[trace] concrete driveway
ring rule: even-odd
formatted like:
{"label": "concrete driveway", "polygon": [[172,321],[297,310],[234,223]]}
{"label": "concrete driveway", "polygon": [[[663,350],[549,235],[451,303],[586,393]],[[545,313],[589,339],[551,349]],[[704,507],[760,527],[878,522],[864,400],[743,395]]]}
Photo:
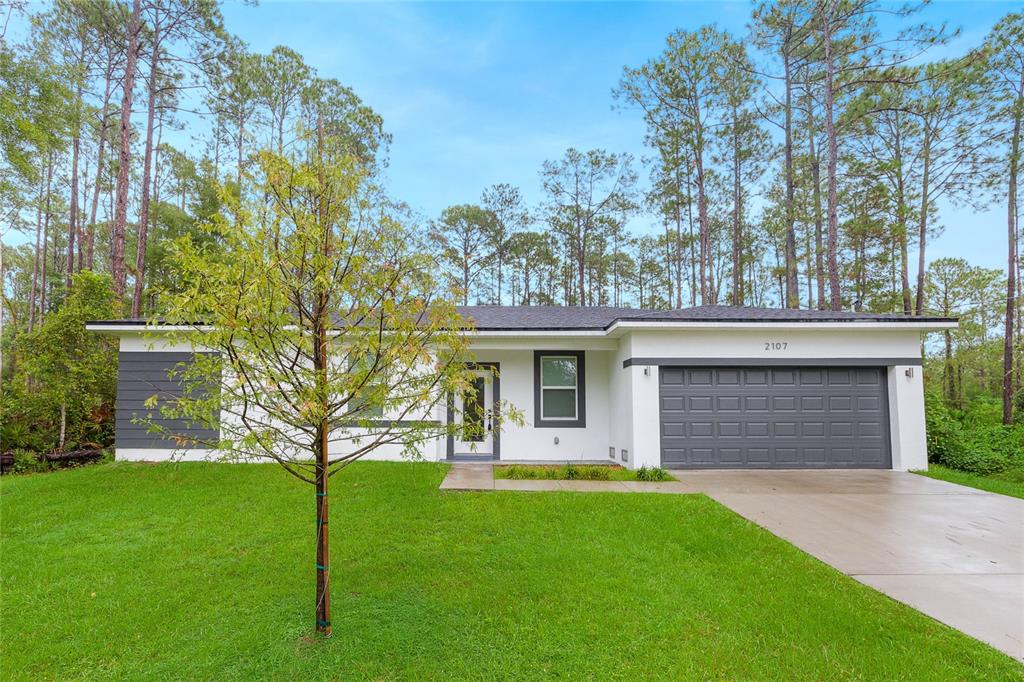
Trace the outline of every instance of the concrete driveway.
{"label": "concrete driveway", "polygon": [[738,513],[857,580],[1017,658],[1024,659],[1024,501],[907,473],[886,471],[699,471],[674,473],[686,487],[703,492]]}

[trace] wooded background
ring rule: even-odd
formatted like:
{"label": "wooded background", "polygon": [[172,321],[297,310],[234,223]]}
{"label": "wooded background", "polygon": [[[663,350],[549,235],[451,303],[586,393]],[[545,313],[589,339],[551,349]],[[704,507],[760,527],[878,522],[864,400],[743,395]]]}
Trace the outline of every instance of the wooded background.
{"label": "wooded background", "polygon": [[[437,216],[406,215],[464,303],[519,305],[609,305],[657,308],[723,304],[961,316],[961,327],[928,341],[928,401],[968,423],[1011,423],[1022,405],[1019,220],[1020,137],[1024,108],[1024,14],[1007,14],[975,48],[953,58],[933,59],[930,52],[956,35],[956,28],[920,23],[915,4],[900,8],[872,0],[787,0],[753,5],[747,35],[734,35],[711,26],[669,33],[663,50],[644,63],[626,64],[608,103],[645,123],[649,157],[638,159],[616,150],[571,148],[537,168],[544,201],[532,206],[511,183],[482,188],[479,202],[451,206]],[[230,32],[213,0],[60,0],[44,6],[0,0],[0,227],[3,231],[3,420],[0,447],[48,451],[83,442],[109,443],[115,367],[112,345],[81,330],[85,319],[156,316],[175,289],[175,273],[168,265],[168,245],[225,211],[226,198],[257,191],[241,180],[259,150],[302,155],[295,140],[318,124],[359,144],[363,156],[383,175],[391,142],[384,121],[346,85],[318,73],[290,46],[257,55]],[[996,207],[1005,212],[1006,269],[982,268],[958,258],[928,259],[928,244],[941,231],[991,229],[969,224],[944,225],[941,206]],[[176,149],[167,140],[184,127],[203,131],[198,144]],[[24,40],[7,38],[12,20],[29,24]]]}

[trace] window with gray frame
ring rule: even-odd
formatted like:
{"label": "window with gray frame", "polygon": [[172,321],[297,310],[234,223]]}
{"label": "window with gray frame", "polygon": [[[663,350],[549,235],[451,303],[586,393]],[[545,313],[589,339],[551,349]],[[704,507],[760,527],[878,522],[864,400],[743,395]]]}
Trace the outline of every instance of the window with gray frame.
{"label": "window with gray frame", "polygon": [[[378,394],[381,390],[381,386],[375,383],[368,383],[363,389],[362,394],[351,397],[347,410],[348,414],[357,419],[380,419],[384,417],[383,401],[384,397]],[[375,356],[370,353],[358,359],[353,360],[350,366],[350,371],[364,373],[369,372],[375,360]]]}
{"label": "window with gray frame", "polygon": [[534,426],[542,428],[582,428],[586,426],[585,391],[585,353],[581,351],[534,351]]}

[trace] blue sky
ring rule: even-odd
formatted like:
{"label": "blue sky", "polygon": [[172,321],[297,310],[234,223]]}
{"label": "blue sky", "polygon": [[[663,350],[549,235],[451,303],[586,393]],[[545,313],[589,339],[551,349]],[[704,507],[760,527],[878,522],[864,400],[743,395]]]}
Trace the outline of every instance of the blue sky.
{"label": "blue sky", "polygon": [[[387,174],[390,191],[427,218],[436,217],[447,205],[477,201],[484,187],[503,181],[519,186],[532,205],[542,200],[538,172],[544,160],[559,158],[568,146],[632,153],[638,160],[646,154],[643,144],[644,127],[637,112],[614,109],[611,94],[625,65],[637,66],[662,50],[666,34],[678,28],[693,29],[710,22],[742,36],[752,8],[749,2],[402,2],[306,2],[263,0],[257,7],[228,1],[223,8],[227,28],[262,53],[281,43],[298,51],[323,76],[334,77],[349,85],[384,118],[385,127],[394,137]],[[929,247],[929,258],[960,255],[979,265],[1002,268],[1005,260],[1005,208],[996,205],[986,213],[943,205],[940,217],[947,231]],[[961,37],[933,54],[958,54],[979,43],[999,17],[1020,7],[1016,2],[939,2],[927,8],[922,17],[935,24],[945,20],[964,29]],[[630,226],[637,231],[655,229],[650,219],[638,218]]]}
{"label": "blue sky", "polygon": [[[293,47],[323,75],[334,77],[349,85],[382,116],[394,139],[388,176],[391,192],[430,219],[450,204],[477,201],[483,188],[499,181],[518,185],[532,204],[542,199],[537,172],[544,160],[560,157],[567,147],[600,148],[644,157],[644,127],[636,112],[614,109],[611,94],[625,65],[636,66],[662,50],[666,34],[677,28],[695,28],[708,22],[743,35],[752,8],[748,2],[567,2],[555,3],[425,2],[413,3],[291,2],[270,0],[254,7],[232,4],[225,6],[226,25],[258,51],[268,51],[279,43]],[[984,213],[944,206],[940,217],[948,229],[930,248],[929,259],[949,255],[962,256],[981,266],[1001,267],[1005,260],[1005,210],[999,207]],[[924,18],[936,24],[944,20],[963,29],[962,36],[942,51],[956,54],[978,43],[1000,17],[1020,6],[1009,2],[938,2],[925,10]],[[651,220],[634,220],[633,229],[654,229]]]}

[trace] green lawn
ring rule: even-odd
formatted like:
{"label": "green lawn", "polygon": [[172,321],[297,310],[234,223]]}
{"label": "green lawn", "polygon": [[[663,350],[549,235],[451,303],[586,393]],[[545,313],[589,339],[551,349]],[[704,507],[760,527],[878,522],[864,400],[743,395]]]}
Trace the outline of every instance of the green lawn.
{"label": "green lawn", "polygon": [[1007,657],[843,576],[702,496],[554,493],[442,492],[437,489],[446,469],[436,464],[362,463],[332,478],[334,639],[312,639],[314,492],[274,466],[199,464],[172,465],[114,464],[26,477],[7,477],[0,483],[1,677],[27,679],[114,678],[143,679],[311,679],[583,678],[870,679],[1021,679],[1024,668]]}
{"label": "green lawn", "polygon": [[929,464],[929,469],[925,471],[915,471],[914,473],[945,481],[992,492],[1024,499],[1024,468],[1014,468],[997,474],[985,475],[973,474],[934,464]]}

